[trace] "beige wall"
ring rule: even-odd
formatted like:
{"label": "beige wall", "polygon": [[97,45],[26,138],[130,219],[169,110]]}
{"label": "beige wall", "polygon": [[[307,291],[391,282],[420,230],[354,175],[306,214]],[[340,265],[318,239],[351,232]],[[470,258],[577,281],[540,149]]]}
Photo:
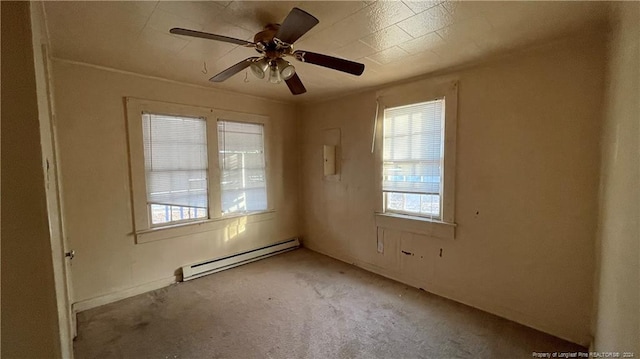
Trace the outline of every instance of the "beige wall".
{"label": "beige wall", "polygon": [[639,173],[640,145],[640,3],[620,3],[615,6],[613,16],[613,27],[608,52],[606,99],[602,143],[602,163],[600,187],[600,204],[599,241],[597,249],[599,253],[599,283],[595,323],[595,351],[635,352],[636,356],[640,354],[640,227],[640,177]]}
{"label": "beige wall", "polygon": [[[168,284],[181,266],[275,242],[297,236],[298,172],[294,109],[287,105],[254,97],[220,92],[214,90],[74,64],[55,60],[53,69],[57,118],[57,137],[59,153],[65,233],[70,247],[77,252],[72,264],[73,302],[89,301],[93,304],[82,305],[83,308]],[[274,196],[269,199],[276,209],[274,219],[194,235],[136,244],[134,240],[127,147],[127,138],[124,100],[126,96],[270,116],[272,134],[269,163]]]}
{"label": "beige wall", "polygon": [[2,77],[2,213],[2,339],[2,358],[48,358],[61,356],[51,246],[48,224],[44,174],[43,174],[38,106],[30,21],[29,3],[2,2],[2,51],[3,56]]}
{"label": "beige wall", "polygon": [[[451,73],[439,78],[431,77],[389,90],[398,94],[444,80],[459,79],[455,220],[457,224],[455,240],[437,239],[400,230],[384,229],[384,254],[377,254],[374,214],[376,196],[374,162],[371,143],[376,94],[372,91],[305,106],[301,110],[301,219],[304,244],[311,248],[404,282],[582,344],[590,342],[589,327],[593,285],[594,239],[597,217],[597,194],[604,59],[602,37],[592,33],[578,38],[567,39],[479,66]],[[325,129],[341,130],[341,181],[322,180],[322,148]],[[401,250],[412,252],[414,256],[401,255]]]}

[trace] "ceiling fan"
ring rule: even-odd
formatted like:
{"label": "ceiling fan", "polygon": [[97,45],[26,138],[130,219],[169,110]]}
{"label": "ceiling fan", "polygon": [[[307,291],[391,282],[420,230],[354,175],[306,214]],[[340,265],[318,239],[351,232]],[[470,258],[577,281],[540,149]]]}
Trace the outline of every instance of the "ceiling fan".
{"label": "ceiling fan", "polygon": [[329,68],[358,76],[364,72],[364,64],[317,53],[301,50],[293,50],[293,43],[319,23],[318,19],[303,10],[294,7],[287,16],[282,24],[269,24],[265,26],[263,31],[257,33],[254,37],[254,42],[234,38],[225,36],[180,28],[172,28],[169,33],[225,42],[254,48],[261,56],[247,58],[213,76],[209,81],[216,82],[222,82],[246,68],[250,67],[253,73],[259,78],[264,78],[268,72],[269,83],[279,83],[284,80],[293,95],[304,94],[306,90],[292,65],[282,57],[290,56],[300,61]]}

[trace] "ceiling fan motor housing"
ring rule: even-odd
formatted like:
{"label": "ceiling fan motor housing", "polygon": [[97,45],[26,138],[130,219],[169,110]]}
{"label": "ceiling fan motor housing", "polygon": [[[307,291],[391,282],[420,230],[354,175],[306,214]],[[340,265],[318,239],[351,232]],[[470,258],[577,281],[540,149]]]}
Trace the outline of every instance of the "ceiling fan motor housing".
{"label": "ceiling fan motor housing", "polygon": [[292,46],[281,41],[275,38],[275,36],[280,28],[280,24],[268,24],[263,31],[257,33],[254,37],[254,41],[256,44],[255,50],[272,60],[274,60],[283,57],[286,53],[291,52]]}

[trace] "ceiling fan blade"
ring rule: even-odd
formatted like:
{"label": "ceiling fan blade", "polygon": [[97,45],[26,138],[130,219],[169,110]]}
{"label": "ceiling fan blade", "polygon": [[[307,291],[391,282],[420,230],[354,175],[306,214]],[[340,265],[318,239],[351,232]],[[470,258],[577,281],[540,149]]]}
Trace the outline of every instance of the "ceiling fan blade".
{"label": "ceiling fan blade", "polygon": [[302,94],[306,92],[306,89],[297,74],[294,74],[292,77],[285,81],[290,90],[293,95],[297,95]]}
{"label": "ceiling fan blade", "polygon": [[298,8],[294,7],[287,16],[274,37],[288,44],[292,44],[312,28],[319,23],[319,20],[312,15]]}
{"label": "ceiling fan blade", "polygon": [[237,73],[250,66],[258,57],[252,57],[245,59],[215,75],[208,81],[215,82],[222,82],[226,80]]}
{"label": "ceiling fan blade", "polygon": [[305,51],[298,50],[293,53],[295,58],[303,62],[309,63],[325,67],[344,72],[359,76],[364,72],[365,65],[360,63],[355,62],[326,55]]}
{"label": "ceiling fan blade", "polygon": [[179,35],[188,36],[219,41],[240,45],[254,47],[255,43],[244,40],[234,38],[230,37],[197,31],[180,28],[170,28],[170,33]]}

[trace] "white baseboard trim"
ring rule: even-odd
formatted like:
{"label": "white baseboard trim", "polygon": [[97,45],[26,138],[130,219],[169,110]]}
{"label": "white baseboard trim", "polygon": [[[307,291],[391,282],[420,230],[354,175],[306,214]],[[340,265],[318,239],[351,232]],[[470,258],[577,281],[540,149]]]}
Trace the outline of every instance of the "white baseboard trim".
{"label": "white baseboard trim", "polygon": [[422,284],[410,278],[405,278],[399,274],[369,263],[360,261],[356,259],[335,254],[318,248],[312,244],[305,243],[304,247],[327,256],[355,266],[390,279],[428,292],[433,294],[480,310],[534,329],[586,347],[590,346],[591,338],[578,335],[573,331],[541,323],[521,312],[503,307],[497,307],[491,303],[477,298],[469,298],[461,299],[451,294],[444,288],[431,284]]}
{"label": "white baseboard trim", "polygon": [[73,303],[72,308],[73,312],[76,313],[104,305],[124,299],[168,286],[177,282],[175,276],[165,278],[134,287],[92,298]]}

